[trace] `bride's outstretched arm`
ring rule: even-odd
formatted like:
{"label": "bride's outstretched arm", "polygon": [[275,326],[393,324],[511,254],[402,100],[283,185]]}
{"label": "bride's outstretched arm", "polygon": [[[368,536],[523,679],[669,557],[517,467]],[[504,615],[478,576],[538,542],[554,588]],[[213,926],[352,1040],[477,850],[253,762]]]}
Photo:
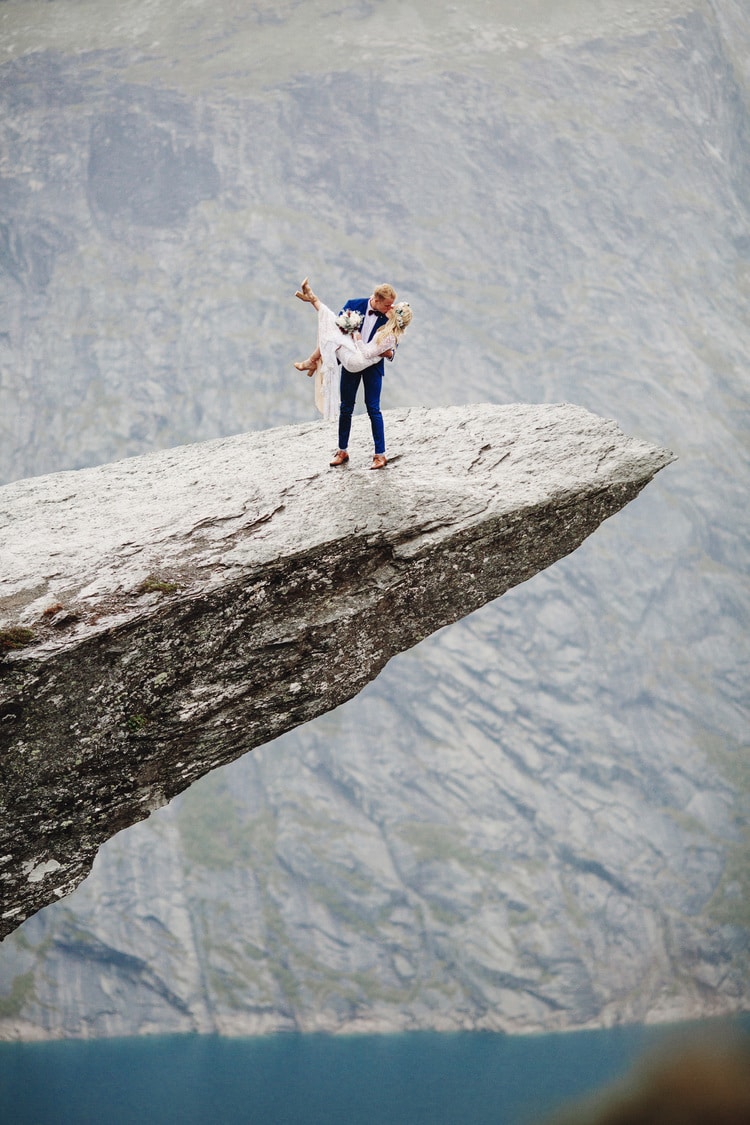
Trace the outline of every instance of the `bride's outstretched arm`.
{"label": "bride's outstretched arm", "polygon": [[395,340],[393,336],[387,335],[384,339],[378,342],[374,341],[367,343],[362,342],[361,347],[364,354],[374,359],[382,356],[391,359],[395,353]]}

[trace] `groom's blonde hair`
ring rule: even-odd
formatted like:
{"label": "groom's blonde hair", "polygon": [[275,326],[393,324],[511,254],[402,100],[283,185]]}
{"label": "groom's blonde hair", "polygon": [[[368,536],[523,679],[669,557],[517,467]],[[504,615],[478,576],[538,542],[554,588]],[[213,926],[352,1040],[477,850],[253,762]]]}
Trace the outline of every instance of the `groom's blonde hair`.
{"label": "groom's blonde hair", "polygon": [[395,302],[397,295],[395,290],[389,283],[384,283],[379,285],[374,289],[373,296],[377,299]]}

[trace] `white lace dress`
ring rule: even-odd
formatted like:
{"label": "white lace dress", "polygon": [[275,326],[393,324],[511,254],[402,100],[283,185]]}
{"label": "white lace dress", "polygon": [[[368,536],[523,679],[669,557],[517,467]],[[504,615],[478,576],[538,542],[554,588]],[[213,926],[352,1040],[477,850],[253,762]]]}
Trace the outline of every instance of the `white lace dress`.
{"label": "white lace dress", "polygon": [[314,375],[315,405],[326,420],[336,420],[339,414],[340,390],[338,363],[342,364],[349,372],[358,373],[371,366],[383,352],[395,346],[395,338],[391,335],[378,342],[366,343],[342,332],[336,323],[336,314],[321,302],[318,312],[318,344],[321,354],[321,360]]}

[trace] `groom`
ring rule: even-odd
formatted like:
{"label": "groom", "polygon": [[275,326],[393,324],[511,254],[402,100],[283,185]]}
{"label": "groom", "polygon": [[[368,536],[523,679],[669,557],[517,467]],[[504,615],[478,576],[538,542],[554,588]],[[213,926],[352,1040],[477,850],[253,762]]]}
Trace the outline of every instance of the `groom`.
{"label": "groom", "polygon": [[[384,369],[384,356],[380,358],[369,367],[358,373],[352,373],[342,366],[340,385],[340,404],[338,438],[338,451],[330,462],[330,466],[339,466],[348,461],[349,457],[347,450],[356,395],[361,380],[364,386],[365,405],[370,419],[375,449],[371,469],[380,469],[386,466],[384,428],[380,405],[380,398]],[[360,330],[363,341],[369,342],[380,327],[386,323],[387,316],[396,300],[397,294],[390,284],[380,284],[369,298],[348,300],[342,310],[350,309],[361,313],[364,318]],[[392,361],[394,353],[390,351],[385,357]]]}

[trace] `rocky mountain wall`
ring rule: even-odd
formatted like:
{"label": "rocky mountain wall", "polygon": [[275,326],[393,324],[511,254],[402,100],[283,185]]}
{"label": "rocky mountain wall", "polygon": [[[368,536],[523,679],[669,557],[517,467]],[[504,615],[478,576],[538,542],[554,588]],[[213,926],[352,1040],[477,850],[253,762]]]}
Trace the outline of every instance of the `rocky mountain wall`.
{"label": "rocky mountain wall", "polygon": [[408,5],[271,2],[178,5],[142,0],[97,5],[4,0],[0,13],[7,60],[0,68],[0,256],[0,473],[7,480],[313,418],[308,382],[290,367],[312,345],[313,320],[291,295],[306,273],[331,305],[388,278],[413,305],[416,318],[385,381],[384,404],[390,409],[486,402],[575,402],[679,457],[633,504],[553,568],[394,659],[357,698],[205,780],[102,849],[91,875],[71,898],[42,911],[2,944],[0,979],[6,1034],[130,1034],[145,1030],[485,1026],[525,1030],[692,1016],[747,1008],[748,953],[747,588],[748,401],[750,261],[748,148],[750,17],[742,0],[467,1],[454,11],[418,0]]}

